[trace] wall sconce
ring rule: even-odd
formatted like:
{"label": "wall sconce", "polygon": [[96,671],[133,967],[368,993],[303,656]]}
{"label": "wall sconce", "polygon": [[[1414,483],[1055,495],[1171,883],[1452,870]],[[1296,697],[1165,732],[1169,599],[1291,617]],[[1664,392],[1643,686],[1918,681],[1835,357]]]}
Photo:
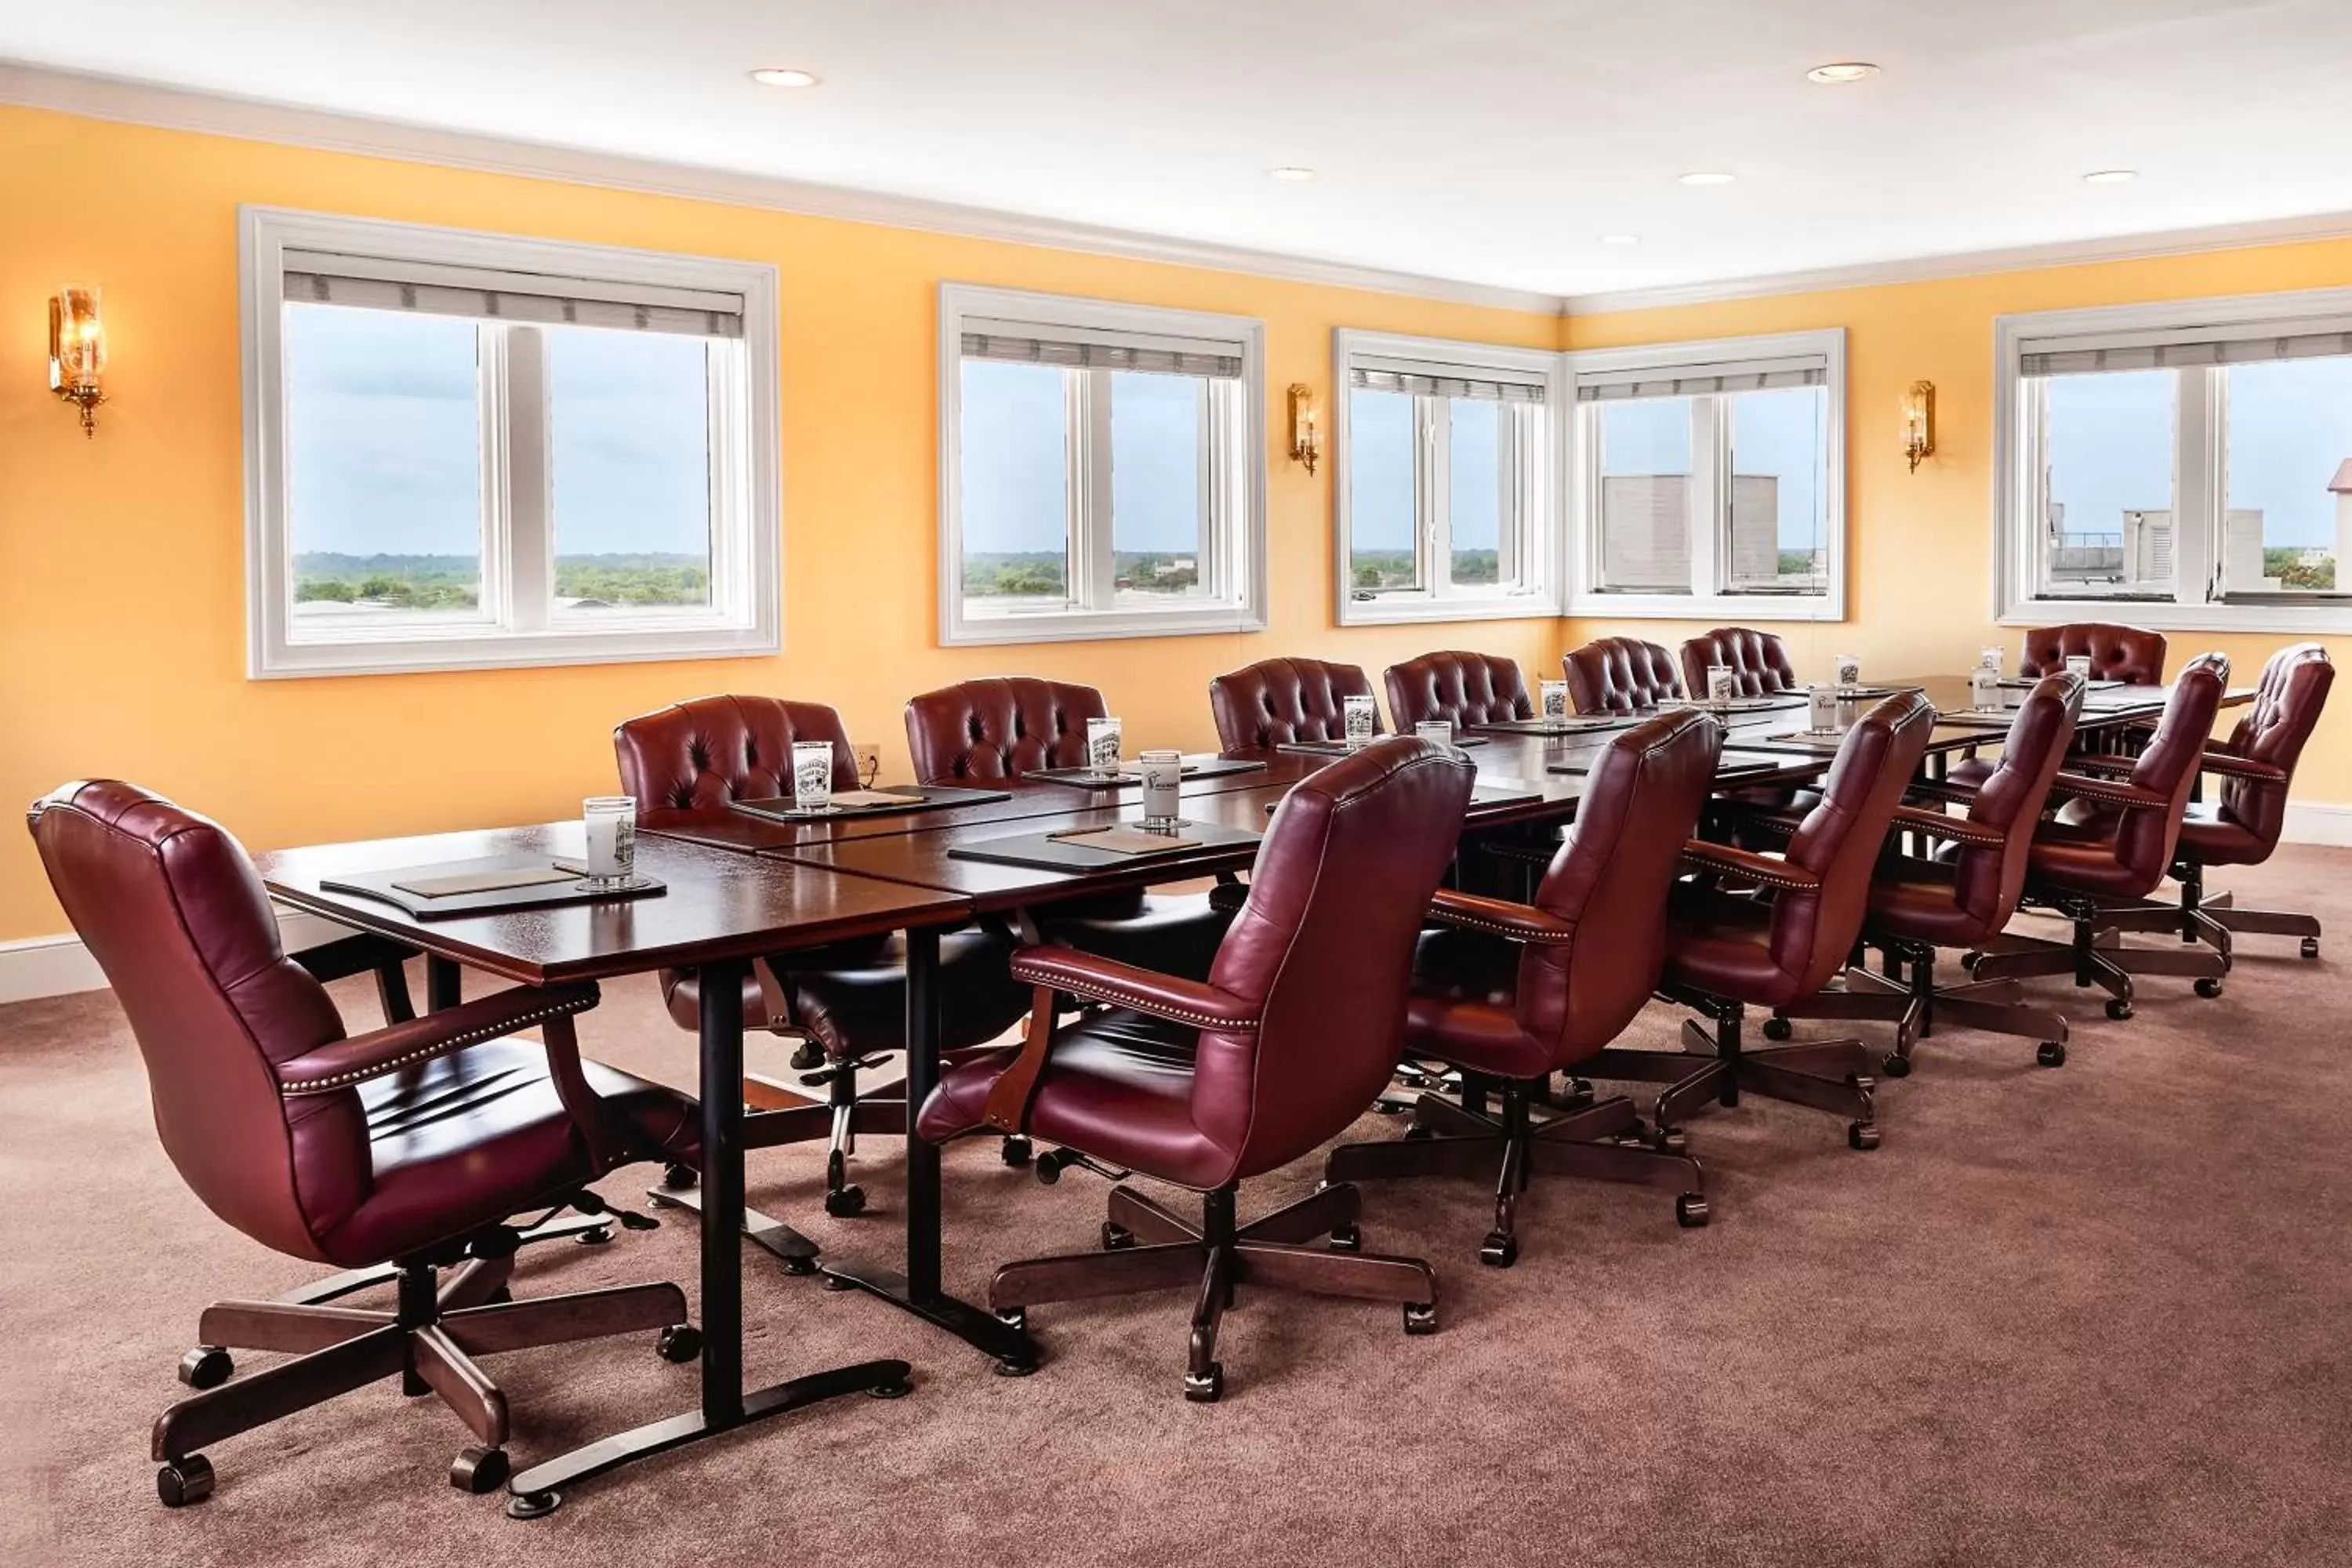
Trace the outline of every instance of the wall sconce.
{"label": "wall sconce", "polygon": [[1935,452],[1935,389],[1931,382],[1920,380],[1911,384],[1902,401],[1905,451],[1911,471],[1915,473],[1921,461]]}
{"label": "wall sconce", "polygon": [[49,301],[49,384],[58,396],[77,405],[86,437],[94,436],[94,408],[106,400],[100,384],[107,359],[107,347],[100,310],[100,290],[95,288],[65,288]]}
{"label": "wall sconce", "polygon": [[1312,390],[1307,384],[1294,383],[1287,389],[1290,439],[1289,456],[1292,460],[1302,463],[1310,476],[1314,475],[1320,455],[1320,440]]}

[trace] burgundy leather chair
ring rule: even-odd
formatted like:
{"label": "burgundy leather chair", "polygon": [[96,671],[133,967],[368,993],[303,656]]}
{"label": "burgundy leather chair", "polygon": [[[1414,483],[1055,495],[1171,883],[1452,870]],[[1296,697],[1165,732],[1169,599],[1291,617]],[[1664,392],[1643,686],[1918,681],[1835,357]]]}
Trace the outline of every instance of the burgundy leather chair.
{"label": "burgundy leather chair", "polygon": [[[504,1483],[507,1400],[471,1358],[480,1354],[646,1330],[673,1362],[699,1353],[681,1290],[668,1282],[587,1291],[517,1303],[504,1300],[517,1237],[509,1216],[580,1200],[586,1184],[624,1163],[696,1158],[697,1106],[673,1091],[579,1058],[572,1016],[597,1004],[594,984],[516,988],[351,1037],[321,984],[283,952],[268,897],[240,845],[217,825],[126,783],[99,781],[66,785],[31,808],[30,828],[55,892],[127,1014],[145,1063],[158,1135],[176,1169],[205,1206],[257,1243],[298,1258],[350,1268],[397,1262],[397,1300],[389,1310],[322,1306],[308,1301],[228,1300],[205,1310],[185,1379],[200,1390],[166,1410],[152,1428],[159,1495],[168,1507],[201,1500],[215,1484],[203,1447],[394,1375],[409,1394],[437,1394],[478,1438],[452,1465],[451,1484],[480,1493]],[[291,1352],[293,1359],[231,1381],[230,1348]],[[544,1044],[509,1037],[537,1027]]]}
{"label": "burgundy leather chair", "polygon": [[2155,630],[2114,623],[2086,622],[2029,629],[2022,636],[2018,675],[2030,678],[2064,672],[2066,658],[2087,656],[2091,660],[2091,679],[2116,680],[2133,685],[2163,685],[2168,643],[2164,634]]}
{"label": "burgundy leather chair", "polygon": [[2074,926],[2071,944],[2007,935],[1979,953],[1974,973],[1986,980],[2072,973],[2077,985],[2107,990],[2106,1013],[2117,1020],[2132,1016],[2134,973],[2193,976],[2199,995],[2219,996],[2231,963],[2224,932],[2214,951],[2128,949],[2098,941],[2160,884],[2168,870],[2228,679],[2228,659],[2217,653],[2194,658],[2177,676],[2158,728],[2137,757],[2078,756],[2054,779],[2053,796],[2067,804],[2037,832],[2028,860],[2025,901],[2056,910]]}
{"label": "burgundy leather chair", "polygon": [[[1203,1194],[1198,1226],[1123,1184],[1112,1189],[1101,1252],[1011,1263],[994,1274],[989,1304],[1013,1322],[1041,1303],[1181,1287],[1195,1291],[1185,1395],[1214,1401],[1223,1382],[1214,1349],[1221,1318],[1236,1286],[1265,1285],[1402,1303],[1408,1333],[1434,1330],[1434,1277],[1424,1262],[1360,1253],[1356,1189],[1334,1185],[1244,1226],[1235,1222],[1236,1184],[1299,1159],[1353,1122],[1387,1081],[1401,1054],[1411,964],[1424,910],[1453,854],[1475,771],[1460,752],[1408,736],[1383,740],[1311,775],[1288,794],[1268,826],[1244,902],[1204,983],[1151,972],[1057,945],[1031,949],[1015,959],[1015,975],[1039,988],[1027,1043],[950,1067],[917,1123],[923,1136],[939,1142],[982,1126],[1032,1134]],[[1073,1021],[1055,1026],[1055,993],[1091,1005]],[[1335,1250],[1301,1245],[1337,1233]]]}
{"label": "burgundy leather chair", "polygon": [[[828,1141],[825,1210],[837,1217],[862,1213],[866,1194],[846,1177],[857,1133],[903,1136],[907,1113],[902,1080],[859,1092],[857,1076],[863,1058],[903,1047],[905,1012],[904,938],[893,935],[758,960],[744,984],[745,1024],[803,1042],[793,1066],[809,1070],[801,1087],[824,1089],[827,1102],[812,1106],[796,1089],[747,1073],[746,1103],[771,1112],[775,1143]],[[614,744],[623,790],[637,801],[639,825],[656,829],[730,817],[729,802],[790,795],[793,742],[832,742],[835,786],[847,789],[860,783],[853,752],[837,712],[829,706],[744,694],[698,698],[625,721],[614,730]],[[968,928],[945,934],[940,941],[941,1046],[950,1050],[992,1041],[1019,1022],[1029,995],[1008,973],[1013,941],[1003,931]],[[691,968],[662,970],[660,984],[672,1019],[689,1031],[698,1028],[698,977]],[[1016,1143],[1006,1151],[1007,1163],[1021,1163],[1031,1151]]]}
{"label": "burgundy leather chair", "polygon": [[1676,675],[1674,657],[1664,647],[1633,637],[1609,637],[1593,639],[1562,656],[1570,702],[1578,713],[1629,713],[1655,709],[1661,701],[1684,698],[1686,690]]}
{"label": "burgundy leather chair", "polygon": [[[1716,1026],[1712,1037],[1695,1022],[1685,1023],[1685,1053],[1607,1048],[1591,1060],[1591,1077],[1669,1083],[1656,1103],[1657,1141],[1670,1151],[1682,1147],[1682,1114],[1712,1096],[1728,1107],[1745,1090],[1849,1116],[1848,1142],[1858,1150],[1877,1147],[1872,1057],[1860,1040],[1844,1039],[1743,1049],[1741,1022],[1746,1005],[1781,1009],[1812,996],[1843,968],[1864,923],[1874,863],[1929,741],[1937,715],[1922,694],[1909,690],[1884,700],[1851,726],[1822,785],[1820,800],[1802,816],[1781,858],[1696,839],[1685,845],[1685,860],[1709,877],[1678,886],[1670,902],[1662,994],[1707,1016]],[[1693,1071],[1689,1052],[1713,1058]],[[1753,894],[1733,895],[1725,887],[1752,885]]]}
{"label": "burgundy leather chair", "polygon": [[[1373,695],[1368,678],[1360,667],[1287,656],[1265,660],[1214,678],[1210,686],[1211,707],[1223,751],[1228,756],[1253,753],[1290,742],[1339,741],[1345,738],[1343,698]],[[1375,733],[1381,724],[1377,703],[1374,708]]]}
{"label": "burgundy leather chair", "polygon": [[1680,652],[1685,689],[1696,697],[1707,695],[1708,668],[1718,664],[1733,670],[1737,696],[1754,697],[1797,689],[1801,687],[1781,638],[1772,634],[1741,626],[1718,627],[1683,642]]}
{"label": "burgundy leather chair", "polygon": [[[1034,771],[1080,766],[1086,763],[1086,720],[1109,714],[1101,693],[1094,688],[1032,678],[978,679],[917,696],[906,704],[905,721],[916,774],[920,783],[950,785],[1014,783]],[[1047,940],[1131,963],[1199,978],[1207,973],[1230,918],[1203,894],[1164,894],[1138,890],[1075,901],[1037,910]],[[1074,806],[1086,798],[1071,791]]]}
{"label": "burgundy leather chair", "polygon": [[1400,733],[1408,732],[1419,722],[1444,721],[1461,726],[1533,718],[1537,707],[1517,663],[1509,658],[1462,651],[1440,651],[1389,667],[1383,673],[1391,717]]}
{"label": "burgundy leather chair", "polygon": [[[1664,967],[1666,902],[1711,786],[1724,731],[1709,715],[1688,710],[1656,717],[1614,737],[1593,764],[1572,826],[1528,905],[1441,889],[1429,915],[1444,931],[1422,947],[1406,1026],[1408,1054],[1449,1062],[1467,1073],[1465,1107],[1426,1093],[1414,1105],[1414,1134],[1401,1142],[1342,1145],[1329,1155],[1325,1174],[1331,1183],[1423,1174],[1459,1174],[1496,1181],[1495,1223],[1479,1250],[1482,1263],[1507,1268],[1517,1258],[1516,1211],[1531,1173],[1546,1172],[1667,1187],[1677,1193],[1676,1215],[1685,1226],[1706,1222],[1702,1174],[1695,1160],[1629,1141],[1641,1121],[1622,1096],[1536,1123],[1530,1114],[1555,1070],[1574,1071],[1614,1039],[1645,1005]],[[1500,1082],[1500,1119],[1479,1113],[1485,1079]]]}

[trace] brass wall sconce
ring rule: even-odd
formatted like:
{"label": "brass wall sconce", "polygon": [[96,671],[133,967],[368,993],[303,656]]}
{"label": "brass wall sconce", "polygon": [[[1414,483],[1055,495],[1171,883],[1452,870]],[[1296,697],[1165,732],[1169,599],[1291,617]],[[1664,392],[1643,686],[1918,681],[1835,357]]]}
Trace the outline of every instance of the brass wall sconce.
{"label": "brass wall sconce", "polygon": [[1920,379],[1910,385],[1902,401],[1905,453],[1911,471],[1915,473],[1921,461],[1936,450],[1935,426],[1935,388],[1931,382]]}
{"label": "brass wall sconce", "polygon": [[1302,463],[1310,476],[1315,473],[1320,456],[1320,438],[1312,388],[1304,383],[1294,383],[1287,388],[1290,444],[1288,455],[1292,460]]}
{"label": "brass wall sconce", "polygon": [[96,287],[63,289],[49,303],[49,385],[56,395],[77,405],[86,437],[94,436],[94,409],[106,400],[100,383],[108,356],[105,331],[100,314],[100,291]]}

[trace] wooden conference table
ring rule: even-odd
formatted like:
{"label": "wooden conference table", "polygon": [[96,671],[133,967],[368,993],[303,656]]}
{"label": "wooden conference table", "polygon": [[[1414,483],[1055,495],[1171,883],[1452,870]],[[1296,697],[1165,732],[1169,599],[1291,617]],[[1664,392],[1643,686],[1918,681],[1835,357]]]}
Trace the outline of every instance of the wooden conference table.
{"label": "wooden conference table", "polygon": [[[744,1150],[759,1145],[760,1116],[743,1106],[742,986],[752,960],[897,931],[907,938],[907,1100],[919,1107],[938,1075],[940,934],[973,915],[1023,910],[1121,888],[1246,868],[1255,843],[1229,843],[1101,871],[1050,870],[956,858],[949,851],[979,839],[1137,818],[1135,791],[1118,801],[1054,783],[1010,784],[1007,799],[945,809],[797,825],[746,816],[640,834],[638,868],[667,884],[664,894],[634,900],[422,921],[388,903],[322,889],[321,880],[358,872],[523,852],[578,853],[580,824],[462,832],[290,849],[258,858],[268,889],[282,903],[417,947],[431,960],[430,1005],[453,1004],[458,965],[528,984],[611,979],[678,966],[700,970],[698,1090],[701,1108],[700,1293],[703,1335],[699,1408],[608,1437],[518,1473],[509,1485],[517,1499],[536,1499],[638,1458],[846,1392],[900,1383],[905,1363],[879,1361],[809,1374],[748,1393],[742,1387],[741,1245],[743,1228],[803,1270],[814,1247],[744,1207]],[[1012,1371],[1035,1366],[1038,1349],[1024,1332],[945,1291],[940,1277],[940,1152],[909,1130],[907,1140],[904,1270],[827,1262],[827,1283],[875,1294],[945,1328]],[[1589,761],[1617,731],[1554,738],[1493,732],[1466,752],[1478,763],[1480,786],[1465,817],[1465,830],[1571,822]],[[1258,830],[1289,788],[1335,758],[1279,749],[1260,754],[1264,768],[1186,781],[1181,795],[1187,820]],[[1783,749],[1769,737],[1805,727],[1800,707],[1732,714],[1722,777],[1740,786],[1801,782],[1826,770],[1833,752]],[[2127,688],[2091,692],[2080,728],[2086,732],[2143,723],[2162,708],[2164,688]],[[1932,758],[1999,743],[1999,727],[1939,725],[1930,742]],[[1910,681],[1941,707],[1967,704],[1964,678]]]}

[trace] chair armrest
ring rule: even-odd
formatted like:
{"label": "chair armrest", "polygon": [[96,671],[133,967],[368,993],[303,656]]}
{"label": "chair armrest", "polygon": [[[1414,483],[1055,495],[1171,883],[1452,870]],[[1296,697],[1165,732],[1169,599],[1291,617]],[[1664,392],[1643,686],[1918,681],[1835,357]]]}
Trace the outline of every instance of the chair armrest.
{"label": "chair armrest", "polygon": [[1496,936],[1521,942],[1544,945],[1568,945],[1575,940],[1577,923],[1533,906],[1448,889],[1439,889],[1426,911],[1429,919],[1442,925]]}
{"label": "chair armrest", "polygon": [[2131,757],[2091,753],[2068,756],[2065,765],[2071,770],[2092,774],[2112,774],[2127,776],[2137,767],[2137,760]]}
{"label": "chair armrest", "polygon": [[1227,914],[1236,913],[1245,905],[1250,890],[1246,884],[1232,880],[1220,880],[1209,889],[1208,898],[1211,908],[1217,912]]}
{"label": "chair armrest", "polygon": [[1895,828],[1918,832],[1964,845],[1986,847],[2000,847],[2007,842],[2007,835],[2000,830],[1975,824],[1963,817],[1956,817],[1906,805],[1896,807],[1893,825]]}
{"label": "chair armrest", "polygon": [[1813,873],[1780,859],[1732,847],[1702,840],[1687,839],[1683,850],[1684,862],[1702,870],[1718,872],[1791,891],[1812,890],[1820,886],[1820,879]]}
{"label": "chair armrest", "polygon": [[2289,775],[2284,769],[2223,751],[2210,749],[2203,753],[2200,764],[2203,771],[2266,783],[2284,784],[2289,782]]}
{"label": "chair armrest", "polygon": [[338,1091],[373,1078],[593,1007],[600,997],[594,984],[545,987],[519,987],[335,1042],[276,1065],[281,1095],[293,1096]]}
{"label": "chair armrest", "polygon": [[1953,783],[1948,780],[1923,779],[1914,779],[1906,788],[1906,796],[1927,799],[1965,807],[1972,804],[1978,792],[1975,786]]}
{"label": "chair armrest", "polygon": [[1034,986],[1109,1003],[1199,1028],[1253,1031],[1259,1026],[1257,1005],[1208,984],[1176,977],[1061,946],[1052,944],[1025,949],[1013,956],[1009,969],[1013,979]]}
{"label": "chair armrest", "polygon": [[2126,809],[2168,810],[2173,803],[2168,796],[2125,783],[2094,778],[2062,770],[2054,776],[2051,794],[2065,795]]}

